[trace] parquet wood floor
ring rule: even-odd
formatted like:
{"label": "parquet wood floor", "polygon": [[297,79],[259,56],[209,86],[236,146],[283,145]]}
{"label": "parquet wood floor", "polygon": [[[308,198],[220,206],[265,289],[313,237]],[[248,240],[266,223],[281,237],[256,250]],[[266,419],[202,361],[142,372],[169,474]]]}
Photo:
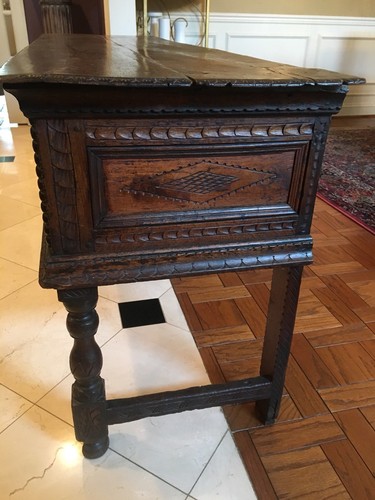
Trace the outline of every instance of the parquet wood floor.
{"label": "parquet wood floor", "polygon": [[[255,416],[254,403],[224,408],[226,417],[259,499],[269,500],[277,498],[296,499],[375,499],[375,237],[322,201],[317,199],[313,227],[315,262],[305,270],[280,416],[273,426],[263,427]],[[271,272],[266,270],[173,280],[173,284],[212,382],[216,383],[257,375],[259,366],[270,284]]]}

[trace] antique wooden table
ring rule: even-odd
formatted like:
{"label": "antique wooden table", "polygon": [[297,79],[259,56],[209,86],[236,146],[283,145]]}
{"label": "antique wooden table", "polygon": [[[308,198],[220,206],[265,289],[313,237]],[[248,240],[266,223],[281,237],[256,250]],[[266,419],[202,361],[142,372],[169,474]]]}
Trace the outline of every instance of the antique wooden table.
{"label": "antique wooden table", "polygon": [[[272,424],[278,413],[292,335],[303,266],[313,260],[310,227],[320,168],[331,115],[339,111],[349,85],[364,82],[360,79],[320,70],[308,70],[152,38],[108,37],[85,35],[44,35],[9,61],[0,72],[4,87],[18,98],[23,112],[30,119],[44,222],[39,284],[56,289],[68,312],[67,328],[74,341],[70,362],[75,381],[71,394],[76,438],[84,443],[83,454],[90,458],[101,456],[108,448],[108,425],[163,414],[255,400],[263,422]],[[124,399],[107,400],[100,372],[103,358],[94,337],[98,327],[96,308],[98,285],[261,268],[273,267],[272,288],[259,377],[244,380]]]}

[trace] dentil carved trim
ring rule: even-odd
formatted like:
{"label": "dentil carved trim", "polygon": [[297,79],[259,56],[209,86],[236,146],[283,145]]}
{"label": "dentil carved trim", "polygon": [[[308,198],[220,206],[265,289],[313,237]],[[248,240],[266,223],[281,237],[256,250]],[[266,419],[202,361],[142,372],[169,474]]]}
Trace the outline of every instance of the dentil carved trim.
{"label": "dentil carved trim", "polygon": [[[225,108],[199,107],[201,108],[187,107],[170,107],[164,106],[161,108],[133,106],[135,107],[109,107],[101,108],[90,106],[73,106],[68,109],[61,109],[55,105],[45,108],[55,116],[62,115],[65,117],[70,115],[75,117],[80,116],[96,115],[98,117],[113,115],[124,117],[127,116],[137,116],[174,115],[191,115],[196,114],[201,115],[209,113],[218,115],[260,112],[265,113],[290,113],[310,112],[315,113],[320,111],[324,111],[332,114],[340,111],[341,107],[341,103],[338,105],[329,103],[313,104],[299,103],[301,104],[270,104],[265,103],[243,106],[229,106]],[[39,106],[34,108],[34,103],[23,104],[23,110],[28,116],[32,117],[45,116],[45,110]]]}
{"label": "dentil carved trim", "polygon": [[86,135],[89,139],[96,140],[154,141],[181,140],[196,140],[222,138],[236,138],[298,136],[310,136],[313,131],[313,125],[309,123],[297,124],[278,124],[270,125],[256,124],[247,126],[229,125],[222,126],[192,127],[124,127],[113,126],[89,127],[86,130]]}
{"label": "dentil carved trim", "polygon": [[176,230],[170,230],[149,232],[125,233],[102,235],[96,239],[96,244],[100,245],[129,243],[138,242],[147,242],[173,240],[179,240],[193,238],[204,238],[257,233],[268,231],[293,231],[298,223],[295,221],[278,221],[276,222],[264,222],[240,225],[197,228]]}

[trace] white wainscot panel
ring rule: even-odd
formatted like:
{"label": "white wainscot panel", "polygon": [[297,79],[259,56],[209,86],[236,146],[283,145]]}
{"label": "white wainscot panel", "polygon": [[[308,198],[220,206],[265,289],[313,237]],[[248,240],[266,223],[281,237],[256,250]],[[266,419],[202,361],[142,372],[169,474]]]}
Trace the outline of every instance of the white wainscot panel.
{"label": "white wainscot panel", "polygon": [[316,66],[351,74],[363,76],[370,82],[375,83],[375,33],[372,37],[368,36],[355,37],[351,36],[319,36],[317,47]]}
{"label": "white wainscot panel", "polygon": [[375,115],[375,83],[369,83],[365,85],[355,86],[351,87],[347,96],[345,100],[345,104],[342,112],[340,113],[343,115]]}
{"label": "white wainscot panel", "polygon": [[226,50],[232,52],[244,55],[251,55],[258,58],[295,65],[301,66],[305,66],[308,46],[309,41],[309,37],[301,36],[288,36],[266,35],[259,36],[246,34],[227,34],[226,41]]}
{"label": "white wainscot panel", "polygon": [[362,36],[354,36],[320,35],[317,43],[316,60],[315,66],[325,68],[344,73],[356,75],[366,78],[366,85],[356,86],[351,87],[345,102],[343,110],[340,114],[347,115],[368,115],[375,114],[375,36],[366,36],[365,32]]}

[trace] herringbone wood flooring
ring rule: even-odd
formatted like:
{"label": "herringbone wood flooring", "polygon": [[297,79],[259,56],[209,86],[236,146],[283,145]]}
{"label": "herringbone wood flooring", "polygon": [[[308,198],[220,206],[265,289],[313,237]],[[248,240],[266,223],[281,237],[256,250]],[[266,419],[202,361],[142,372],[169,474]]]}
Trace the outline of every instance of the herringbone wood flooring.
{"label": "herringbone wood flooring", "polygon": [[[285,498],[338,499],[375,499],[375,237],[323,202],[318,199],[313,224],[315,264],[305,268],[293,341],[280,415],[276,424],[264,428],[255,416],[254,403],[224,408],[226,417],[259,499]],[[270,284],[271,271],[260,270],[173,280],[173,284],[210,377],[213,383],[254,376],[258,373]]]}

